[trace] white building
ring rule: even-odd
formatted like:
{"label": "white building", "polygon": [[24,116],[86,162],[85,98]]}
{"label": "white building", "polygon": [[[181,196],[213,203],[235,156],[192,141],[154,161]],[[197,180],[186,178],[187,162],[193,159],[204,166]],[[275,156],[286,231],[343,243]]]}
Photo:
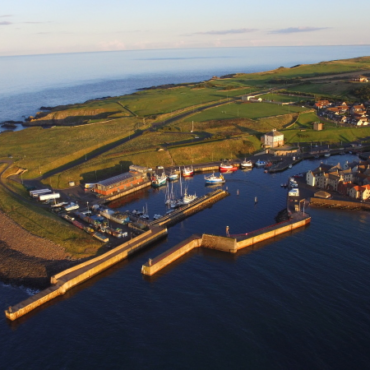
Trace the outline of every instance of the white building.
{"label": "white building", "polygon": [[263,144],[267,147],[272,147],[272,148],[285,145],[284,144],[284,135],[276,130],[277,129],[273,129],[271,132],[267,133],[264,135],[262,137]]}

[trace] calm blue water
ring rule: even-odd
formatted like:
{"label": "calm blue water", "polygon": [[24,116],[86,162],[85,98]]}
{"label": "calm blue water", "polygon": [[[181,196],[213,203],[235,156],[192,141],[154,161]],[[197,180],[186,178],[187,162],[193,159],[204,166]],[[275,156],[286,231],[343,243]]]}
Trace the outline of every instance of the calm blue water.
{"label": "calm blue water", "polygon": [[[89,281],[16,323],[10,323],[0,314],[0,369],[79,369],[83,368],[142,369],[367,369],[370,358],[370,307],[369,292],[370,270],[369,233],[370,217],[369,213],[308,209],[313,219],[310,226],[289,236],[231,255],[209,250],[194,251],[150,280],[142,277],[140,269],[143,263],[193,234],[204,232],[223,235],[227,224],[233,234],[243,233],[274,223],[274,216],[285,206],[286,192],[279,186],[292,174],[317,167],[318,161],[306,161],[281,174],[269,175],[260,170],[229,175],[226,184],[232,196],[170,228],[168,238]],[[365,55],[370,55],[370,47],[348,47],[264,48],[120,52],[0,58],[0,120],[17,119],[35,112],[40,106],[70,103],[108,95],[116,95],[131,92],[138,88],[165,83],[194,81],[228,73],[257,71],[284,66]],[[151,190],[125,204],[115,204],[123,209],[138,209],[148,205],[150,215],[164,212],[164,190]],[[29,291],[0,284],[0,307],[5,308],[27,298]],[[203,175],[186,182],[189,193],[205,194]],[[330,157],[333,163],[348,160],[351,156]],[[253,204],[257,195],[258,205]]]}
{"label": "calm blue water", "polygon": [[[258,169],[248,172],[239,171],[228,176],[226,185],[231,195],[209,208],[170,228],[168,238],[71,291],[65,296],[16,323],[9,323],[0,315],[0,342],[2,367],[16,369],[82,368],[141,369],[367,369],[370,358],[370,310],[369,291],[370,269],[369,231],[370,213],[307,209],[313,219],[311,225],[290,235],[232,255],[210,250],[202,250],[191,253],[149,280],[140,274],[141,265],[192,234],[205,232],[224,235],[226,225],[230,226],[231,234],[247,232],[273,223],[275,214],[284,207],[287,192],[279,186],[292,174],[316,167],[319,161],[304,161],[282,174],[270,175]],[[142,193],[142,198],[115,205],[123,209],[139,209],[147,204],[150,214],[164,211],[164,190],[149,190]],[[0,305],[4,308],[28,296],[24,290],[0,286]],[[185,182],[189,192],[201,195],[210,190],[204,186],[203,174]],[[349,161],[353,156],[330,157],[332,163]],[[254,196],[258,196],[258,204],[254,205]]]}

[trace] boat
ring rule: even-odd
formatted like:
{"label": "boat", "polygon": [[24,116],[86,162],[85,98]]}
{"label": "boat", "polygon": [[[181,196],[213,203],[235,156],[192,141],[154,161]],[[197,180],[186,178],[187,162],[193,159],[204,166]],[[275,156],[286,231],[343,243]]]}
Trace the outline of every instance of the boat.
{"label": "boat", "polygon": [[180,205],[186,205],[192,202],[197,199],[197,198],[196,194],[193,195],[187,194],[187,190],[185,189],[183,197],[180,200]]}
{"label": "boat", "polygon": [[159,187],[165,185],[166,185],[167,181],[167,177],[165,173],[163,172],[161,176],[154,174],[151,179],[153,188],[154,187]]}
{"label": "boat", "polygon": [[241,168],[252,168],[253,166],[253,162],[250,160],[247,161],[246,158],[241,162]]}
{"label": "boat", "polygon": [[326,157],[330,157],[331,154],[328,152],[323,155]]}
{"label": "boat", "polygon": [[129,222],[130,221],[129,217],[126,213],[122,213],[108,208],[103,210],[99,213],[105,218],[120,224],[124,224]]}
{"label": "boat", "polygon": [[164,217],[160,214],[154,214],[153,219],[154,220],[156,220],[162,217]]}
{"label": "boat", "polygon": [[229,162],[225,163],[222,162],[219,167],[219,171],[222,172],[233,172],[238,170],[238,167],[237,167],[233,165]]}
{"label": "boat", "polygon": [[170,174],[168,176],[168,180],[170,181],[174,181],[178,179],[179,177],[179,171],[175,170],[171,170]]}
{"label": "boat", "polygon": [[214,172],[213,173],[213,174],[204,177],[205,181],[205,182],[208,186],[209,183],[210,185],[219,184],[225,183],[225,180],[223,175],[221,173],[220,176],[216,176]]}
{"label": "boat", "polygon": [[255,165],[258,167],[263,167],[267,165],[267,162],[259,159],[255,162]]}
{"label": "boat", "polygon": [[79,205],[75,203],[72,202],[64,206],[65,211],[70,211],[74,210],[79,209]]}
{"label": "boat", "polygon": [[192,166],[190,167],[184,167],[182,171],[182,176],[185,177],[189,177],[194,175],[194,170]]}
{"label": "boat", "polygon": [[51,208],[58,208],[68,204],[68,202],[59,202],[61,203],[56,203],[51,205]]}

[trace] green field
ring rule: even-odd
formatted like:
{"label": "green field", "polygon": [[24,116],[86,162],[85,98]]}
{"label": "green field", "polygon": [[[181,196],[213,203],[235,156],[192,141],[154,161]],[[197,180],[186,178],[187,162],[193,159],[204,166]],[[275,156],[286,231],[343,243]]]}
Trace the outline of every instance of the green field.
{"label": "green field", "polygon": [[236,118],[246,118],[255,120],[260,118],[301,112],[308,109],[295,106],[283,106],[276,104],[265,103],[261,102],[262,103],[232,103],[219,107],[207,109],[207,110],[193,115],[185,119],[186,122],[194,121],[197,122],[202,122],[214,120],[226,120]]}
{"label": "green field", "polygon": [[[0,209],[23,228],[40,237],[48,239],[64,247],[67,253],[70,253],[72,256],[80,258],[96,254],[102,244],[94,240],[84,232],[78,229],[72,225],[62,220],[57,216],[48,211],[21,201],[10,195],[0,186]],[[25,190],[21,184],[6,180],[7,185],[18,194],[25,195]],[[0,173],[5,167],[5,165],[0,165]]]}
{"label": "green field", "polygon": [[128,118],[126,119],[118,119],[113,122],[97,124],[87,126],[69,127],[56,127],[48,129],[44,129],[40,127],[34,127],[15,132],[8,132],[0,134],[0,158],[11,155],[16,161],[17,166],[24,168],[28,170],[24,175],[24,178],[33,178],[85,156],[88,159],[90,153],[103,146],[123,138],[127,137],[134,132],[134,128],[137,123],[137,118]]}
{"label": "green field", "polygon": [[278,102],[300,102],[300,101],[304,102],[308,100],[313,100],[306,97],[302,97],[294,95],[288,96],[290,95],[286,95],[269,93],[269,94],[258,96],[265,100],[268,100]]}

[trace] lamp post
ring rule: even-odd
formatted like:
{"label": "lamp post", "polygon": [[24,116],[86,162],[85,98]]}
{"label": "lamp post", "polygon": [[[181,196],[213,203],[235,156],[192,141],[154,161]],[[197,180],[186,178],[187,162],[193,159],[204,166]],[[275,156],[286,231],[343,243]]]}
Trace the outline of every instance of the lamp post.
{"label": "lamp post", "polygon": [[89,202],[87,200],[87,208],[89,214]]}

